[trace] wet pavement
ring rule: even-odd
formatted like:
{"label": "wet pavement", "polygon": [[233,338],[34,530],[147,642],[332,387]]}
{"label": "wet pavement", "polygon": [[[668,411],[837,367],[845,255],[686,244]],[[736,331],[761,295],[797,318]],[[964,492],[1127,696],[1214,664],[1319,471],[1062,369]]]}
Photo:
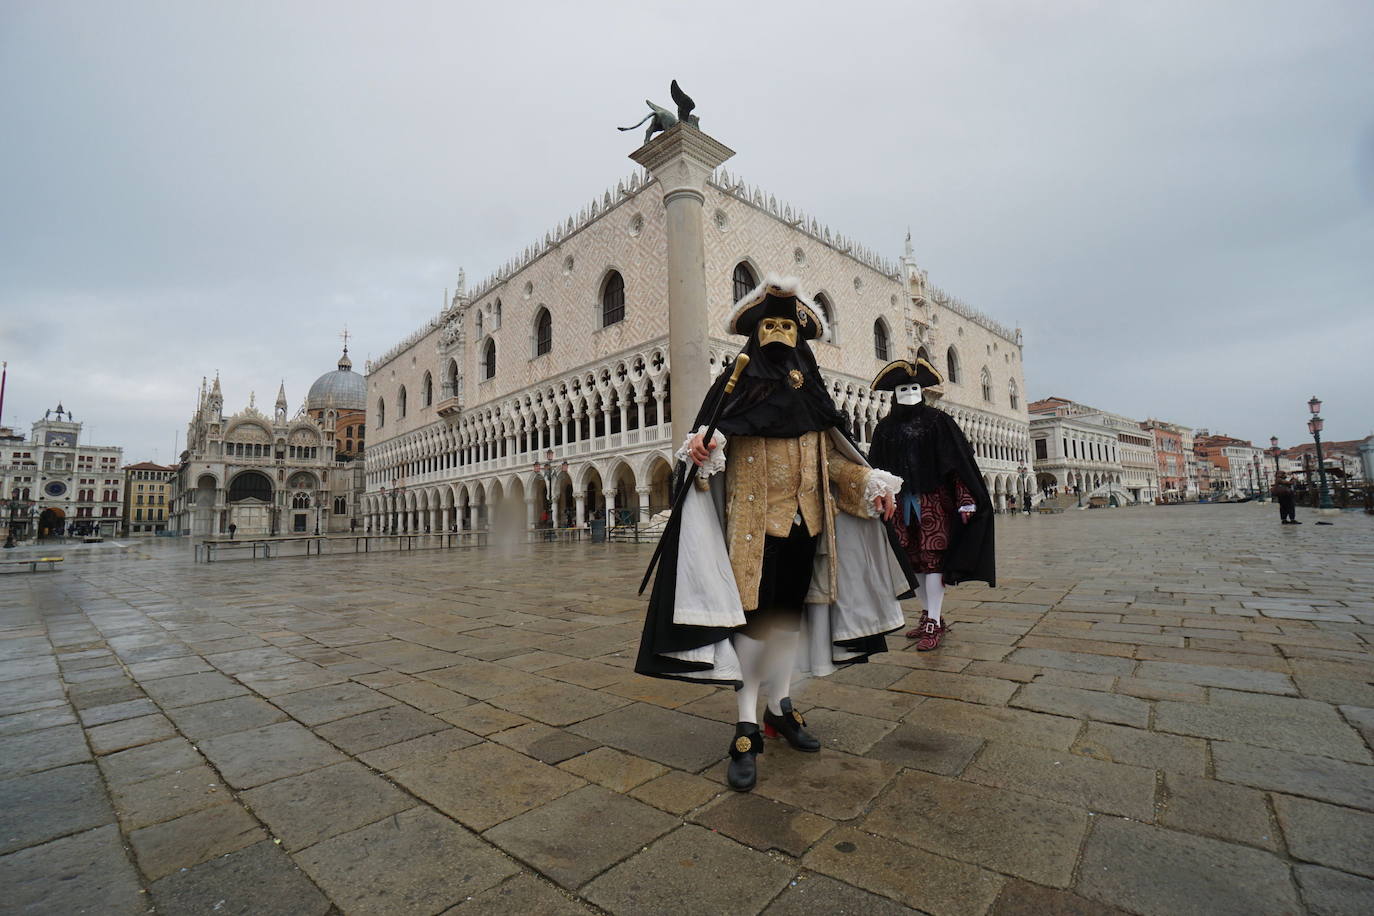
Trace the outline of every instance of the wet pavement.
{"label": "wet pavement", "polygon": [[0,881],[6,911],[27,913],[306,914],[666,913],[1223,914],[1374,913],[1374,518],[1346,513],[1332,526],[1280,526],[1268,504],[1101,510],[998,519],[999,587],[959,586],[946,599],[951,632],[940,651],[918,654],[899,636],[885,655],[793,691],[825,749],[809,756],[769,741],[755,793],[734,794],[722,786],[735,700],[726,689],[636,677],[630,670],[644,607],[635,592],[650,546],[570,544],[193,564],[187,540],[126,541],[68,549],[59,571],[0,575]]}

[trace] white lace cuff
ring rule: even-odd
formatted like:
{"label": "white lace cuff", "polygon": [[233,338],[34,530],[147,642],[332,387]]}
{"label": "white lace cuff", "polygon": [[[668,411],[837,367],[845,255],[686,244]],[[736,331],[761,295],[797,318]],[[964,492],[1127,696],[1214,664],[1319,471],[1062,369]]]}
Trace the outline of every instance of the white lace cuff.
{"label": "white lace cuff", "polygon": [[[725,458],[724,449],[727,439],[717,430],[712,437],[715,448],[710,452],[707,462],[697,470],[697,477],[705,478],[725,470]],[[707,427],[703,426],[688,436],[676,454],[676,458],[680,461],[692,463],[688,450],[692,438],[699,434],[704,435]]]}
{"label": "white lace cuff", "polygon": [[874,508],[873,501],[880,495],[885,494],[895,499],[903,484],[902,478],[882,470],[873,468],[870,472],[865,485],[864,498],[866,508],[870,517],[877,517],[881,514]]}

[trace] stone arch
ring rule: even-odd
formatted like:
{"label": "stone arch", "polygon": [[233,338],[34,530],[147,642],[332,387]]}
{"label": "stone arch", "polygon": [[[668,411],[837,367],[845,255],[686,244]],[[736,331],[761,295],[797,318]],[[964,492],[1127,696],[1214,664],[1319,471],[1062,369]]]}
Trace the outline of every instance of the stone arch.
{"label": "stone arch", "polygon": [[[606,488],[615,491],[613,504],[618,513],[617,523],[631,523],[638,517],[638,505],[639,497],[634,469],[623,459],[616,459],[610,466],[605,479],[607,481]],[[612,502],[608,497],[608,503]],[[608,504],[608,510],[612,507]]]}
{"label": "stone arch", "polygon": [[649,491],[649,508],[662,510],[671,504],[671,486],[673,467],[666,453],[653,453],[649,457],[642,469],[639,479],[647,484]]}
{"label": "stone arch", "polygon": [[260,471],[251,469],[239,472],[229,482],[227,498],[228,502],[235,502],[247,499],[258,499],[271,504],[275,486],[268,475]]}

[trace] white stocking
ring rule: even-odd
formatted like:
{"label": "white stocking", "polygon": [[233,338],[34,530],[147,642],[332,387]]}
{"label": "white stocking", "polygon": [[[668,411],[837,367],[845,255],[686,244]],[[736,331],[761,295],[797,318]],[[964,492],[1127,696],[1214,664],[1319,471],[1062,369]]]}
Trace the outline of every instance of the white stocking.
{"label": "white stocking", "polygon": [[740,664],[742,684],[736,695],[738,709],[737,722],[757,723],[757,706],[765,669],[765,652],[767,645],[764,640],[754,638],[741,631],[737,631],[730,637]]}
{"label": "white stocking", "polygon": [[922,575],[922,598],[927,616],[938,625],[941,621],[941,612],[944,594],[943,574],[939,573],[927,573]]}
{"label": "white stocking", "polygon": [[768,710],[775,715],[782,715],[780,701],[790,695],[791,678],[796,665],[796,658],[800,635],[799,629],[789,629],[777,624],[766,635],[765,668],[768,686]]}

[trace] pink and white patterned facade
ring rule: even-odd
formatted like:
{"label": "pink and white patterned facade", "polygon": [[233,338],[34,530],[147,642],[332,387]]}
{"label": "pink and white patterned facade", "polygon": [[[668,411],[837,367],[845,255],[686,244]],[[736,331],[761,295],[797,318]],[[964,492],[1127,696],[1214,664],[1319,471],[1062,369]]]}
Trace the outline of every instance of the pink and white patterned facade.
{"label": "pink and white patterned facade", "polygon": [[[656,183],[638,173],[545,236],[471,291],[461,282],[447,309],[367,366],[369,441],[363,515],[371,530],[415,531],[463,529],[507,521],[514,527],[535,525],[549,508],[545,479],[533,467],[551,451],[559,473],[554,488],[554,518],[580,525],[596,511],[619,510],[619,519],[644,518],[666,505],[672,455],[671,410],[696,411],[698,404],[671,404],[664,204]],[[887,409],[887,396],[867,388],[874,374],[889,360],[923,355],[948,376],[942,406],[956,417],[975,445],[989,485],[999,504],[1022,487],[1017,465],[1029,463],[1021,336],[930,286],[908,247],[902,259],[890,262],[721,170],[709,182],[703,211],[713,373],[742,345],[724,331],[742,269],[756,280],[768,273],[794,275],[826,311],[833,333],[812,345],[826,381],[862,445]]]}

